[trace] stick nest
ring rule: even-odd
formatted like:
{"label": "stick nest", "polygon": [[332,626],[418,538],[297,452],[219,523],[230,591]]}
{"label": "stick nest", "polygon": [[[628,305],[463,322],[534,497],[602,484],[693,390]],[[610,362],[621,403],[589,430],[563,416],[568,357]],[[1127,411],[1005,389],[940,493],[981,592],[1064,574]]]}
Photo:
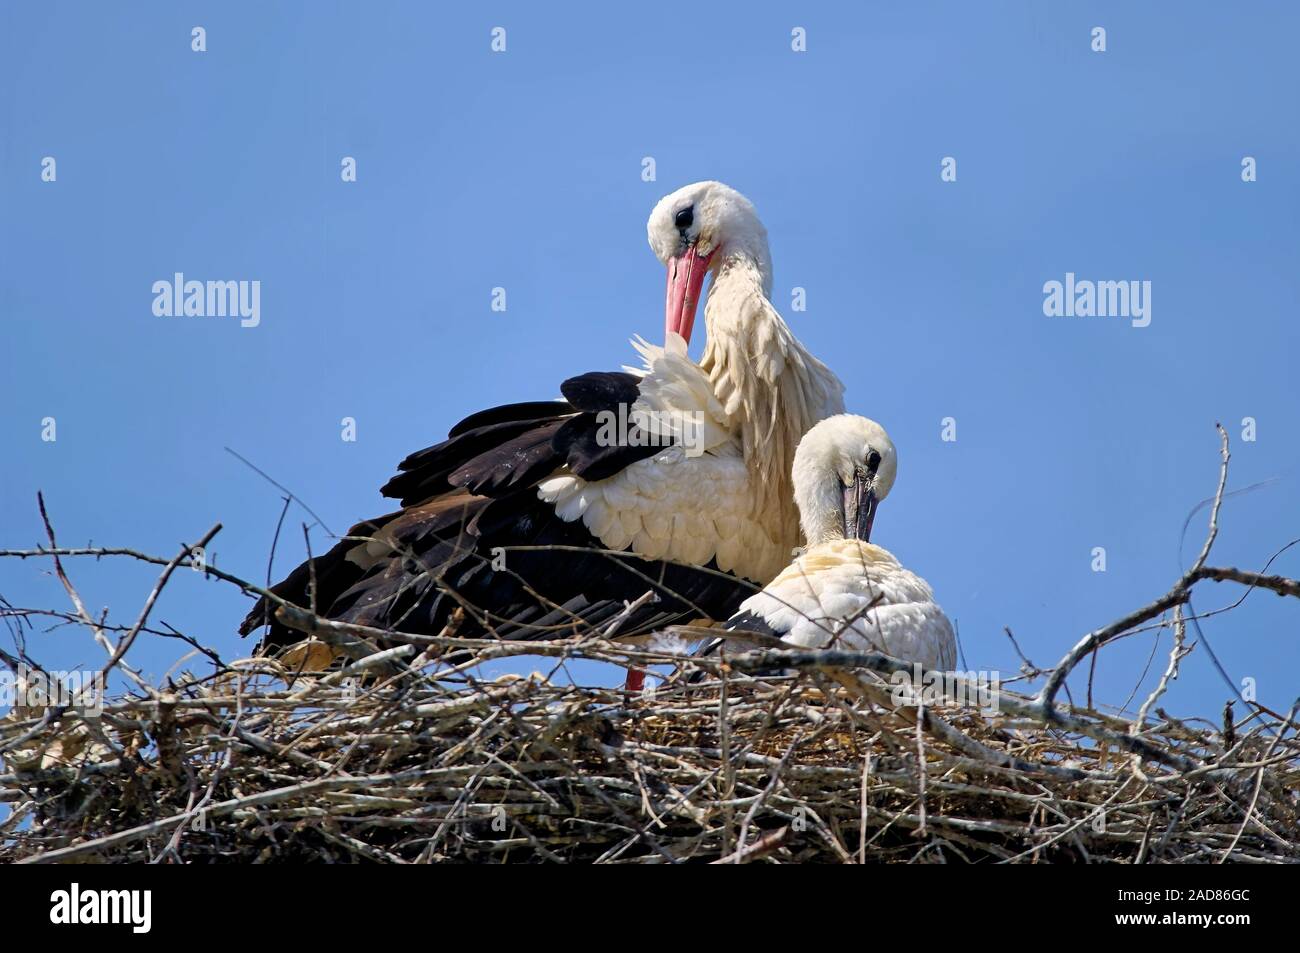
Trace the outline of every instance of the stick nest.
{"label": "stick nest", "polygon": [[[539,675],[480,681],[465,664],[448,673],[427,648],[408,664],[354,662],[345,670],[295,675],[274,659],[245,660],[210,678],[173,680],[164,691],[134,691],[109,700],[95,717],[67,709],[15,709],[0,724],[0,797],[12,810],[0,827],[0,860],[123,862],[678,862],[1292,862],[1300,860],[1300,747],[1281,722],[1260,718],[1238,736],[1162,716],[1143,725],[1141,739],[1157,757],[1144,757],[1072,730],[971,707],[892,705],[887,679],[824,653],[784,653],[794,672],[778,676],[744,674],[771,664],[771,653],[751,652],[710,664],[702,682],[677,678],[645,695],[577,686]],[[653,661],[645,652],[590,640],[549,647],[562,656]],[[1118,735],[1132,731],[1127,721],[1064,706],[1070,717]],[[1002,693],[1022,711],[1033,699]]]}
{"label": "stick nest", "polygon": [[[128,689],[94,709],[26,701],[0,720],[0,861],[199,862],[1083,862],[1300,862],[1300,700],[1284,716],[1248,699],[1238,722],[1228,705],[1220,719],[1177,721],[1157,706],[1185,657],[1192,589],[1210,583],[1244,590],[1224,613],[1257,590],[1300,599],[1300,580],[1266,573],[1285,545],[1258,572],[1210,564],[1230,459],[1227,432],[1220,426],[1220,474],[1200,555],[1163,596],[1082,637],[1052,669],[1038,670],[1022,655],[1025,677],[1045,680],[1036,695],[975,695],[952,674],[934,696],[906,663],[875,653],[794,650],[779,642],[686,660],[664,648],[613,641],[618,623],[561,641],[533,643],[458,638],[455,618],[439,636],[371,629],[318,616],[207,562],[202,555],[220,524],[170,558],[127,549],[60,547],[41,498],[48,547],[0,551],[0,558],[50,560],[76,612],[0,606],[20,655],[0,654],[8,669],[40,672],[23,648],[34,619],[82,625],[109,656],[101,675],[124,679]],[[182,566],[267,600],[279,620],[306,638],[281,656],[228,663],[186,634],[149,628],[150,611],[175,570]],[[1164,673],[1136,714],[1124,717],[1061,703],[1069,674],[1119,638],[1168,629],[1173,639]],[[164,567],[133,626],[113,626],[89,614],[62,562],[76,557],[129,559]],[[139,635],[183,640],[214,663],[209,677],[180,676],[157,688],[127,663],[126,655]],[[578,685],[565,676],[574,658],[631,666],[673,665],[677,674],[649,695]],[[546,656],[555,665],[548,674],[486,681],[480,664],[520,654]]]}

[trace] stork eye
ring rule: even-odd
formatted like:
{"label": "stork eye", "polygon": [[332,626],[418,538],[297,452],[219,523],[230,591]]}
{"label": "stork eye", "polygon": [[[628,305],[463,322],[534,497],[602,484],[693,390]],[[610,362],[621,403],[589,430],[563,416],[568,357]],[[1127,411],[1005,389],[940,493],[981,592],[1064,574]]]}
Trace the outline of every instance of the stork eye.
{"label": "stork eye", "polygon": [[678,229],[688,229],[693,223],[693,206],[682,209],[677,212],[674,219],[675,225]]}
{"label": "stork eye", "polygon": [[873,472],[877,470],[882,460],[881,454],[873,449],[868,453],[866,461],[869,469]]}

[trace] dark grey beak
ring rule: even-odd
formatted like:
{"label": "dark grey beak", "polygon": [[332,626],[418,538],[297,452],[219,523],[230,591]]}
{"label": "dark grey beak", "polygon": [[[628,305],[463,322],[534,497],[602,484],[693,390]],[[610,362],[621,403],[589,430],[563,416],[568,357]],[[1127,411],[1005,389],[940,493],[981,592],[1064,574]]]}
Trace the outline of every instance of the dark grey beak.
{"label": "dark grey beak", "polygon": [[852,483],[843,487],[844,537],[869,542],[877,506],[877,500],[873,488],[875,473],[857,469]]}

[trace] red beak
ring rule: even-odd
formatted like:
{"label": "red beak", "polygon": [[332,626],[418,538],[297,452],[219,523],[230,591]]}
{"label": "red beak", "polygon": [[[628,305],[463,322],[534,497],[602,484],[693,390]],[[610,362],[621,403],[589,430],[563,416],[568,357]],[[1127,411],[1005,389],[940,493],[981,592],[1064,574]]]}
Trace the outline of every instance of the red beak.
{"label": "red beak", "polygon": [[698,255],[695,245],[690,245],[682,255],[670,259],[668,263],[665,320],[665,342],[670,333],[677,333],[689,344],[701,291],[712,255]]}

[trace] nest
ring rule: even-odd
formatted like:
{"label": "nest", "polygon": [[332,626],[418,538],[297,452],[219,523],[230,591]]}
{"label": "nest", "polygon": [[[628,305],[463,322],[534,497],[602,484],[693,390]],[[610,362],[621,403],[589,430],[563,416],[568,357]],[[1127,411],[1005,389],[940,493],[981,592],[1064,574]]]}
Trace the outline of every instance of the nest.
{"label": "nest", "polygon": [[[1034,699],[1001,690],[988,708],[930,703],[919,693],[900,706],[887,673],[900,667],[883,656],[753,649],[713,661],[679,661],[679,672],[704,674],[698,682],[679,675],[644,695],[568,684],[540,674],[479,681],[472,663],[449,667],[436,660],[442,649],[401,646],[326,672],[300,673],[273,659],[244,659],[217,675],[110,698],[96,714],[71,708],[15,709],[0,726],[0,796],[12,813],[0,828],[0,860],[118,862],[796,862],[1292,862],[1300,860],[1300,744],[1279,721],[1262,718],[1236,736],[1161,716],[1139,727],[1098,712],[1059,707],[1067,726],[1035,721]],[[637,664],[668,660],[661,654],[590,638],[543,647],[558,663],[578,657]],[[525,648],[450,639],[495,659]],[[314,656],[300,651],[293,659],[301,670]]]}
{"label": "nest", "polygon": [[[1037,669],[1024,657],[1023,677],[1043,684],[1031,697],[957,673],[923,673],[884,654],[802,650],[733,633],[717,656],[683,658],[660,639],[642,644],[613,641],[619,621],[557,642],[525,643],[459,637],[457,616],[438,636],[373,629],[322,617],[207,562],[202,553],[220,525],[170,558],[127,549],[60,547],[41,500],[49,546],[0,552],[2,558],[50,560],[75,611],[0,606],[19,654],[0,657],[25,685],[50,679],[25,652],[33,620],[82,626],[109,656],[100,676],[124,679],[127,687],[112,699],[25,695],[0,722],[0,860],[130,862],[945,862],[1276,863],[1300,861],[1300,700],[1285,716],[1242,698],[1248,710],[1235,720],[1230,703],[1219,721],[1174,719],[1157,706],[1187,654],[1192,589],[1207,582],[1245,590],[1226,612],[1257,590],[1300,599],[1300,580],[1265,574],[1284,547],[1258,572],[1209,564],[1227,479],[1228,435],[1220,428],[1220,477],[1201,554],[1162,597],[1082,637],[1051,669]],[[184,633],[149,628],[149,612],[180,566],[268,600],[280,621],[305,637],[283,655],[230,662]],[[1153,629],[1172,632],[1172,647],[1159,682],[1134,715],[1064,705],[1069,674],[1114,641]],[[88,613],[62,562],[75,557],[128,559],[164,567],[133,625],[114,625]],[[212,662],[214,671],[151,685],[129,666],[126,656],[139,636],[181,639]],[[561,678],[577,658],[630,667],[671,666],[675,674],[651,693],[635,695]],[[482,664],[521,654],[547,657],[548,674],[487,680]]]}

